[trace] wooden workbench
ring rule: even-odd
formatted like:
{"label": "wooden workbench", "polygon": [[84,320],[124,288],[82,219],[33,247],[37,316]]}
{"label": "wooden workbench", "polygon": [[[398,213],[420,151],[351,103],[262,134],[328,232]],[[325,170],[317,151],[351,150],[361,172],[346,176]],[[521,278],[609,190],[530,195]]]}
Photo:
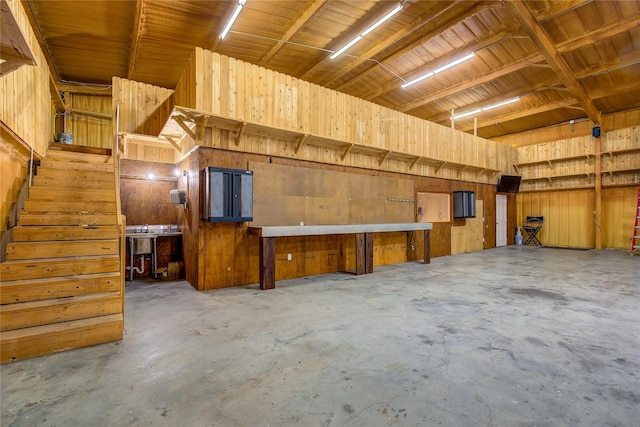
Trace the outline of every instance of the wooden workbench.
{"label": "wooden workbench", "polygon": [[351,234],[355,234],[356,256],[356,275],[365,274],[373,272],[373,233],[394,232],[403,232],[424,231],[424,264],[430,263],[430,231],[432,227],[432,223],[388,223],[386,224],[364,224],[330,225],[292,226],[273,226],[249,227],[249,233],[260,237],[260,289],[275,289],[275,238],[280,237]]}

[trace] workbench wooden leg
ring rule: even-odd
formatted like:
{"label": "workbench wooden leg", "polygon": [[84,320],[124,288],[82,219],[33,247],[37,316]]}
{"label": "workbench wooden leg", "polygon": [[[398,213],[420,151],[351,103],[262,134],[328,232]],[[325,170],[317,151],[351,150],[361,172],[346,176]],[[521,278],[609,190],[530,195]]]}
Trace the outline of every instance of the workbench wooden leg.
{"label": "workbench wooden leg", "polygon": [[260,290],[275,289],[275,237],[261,237],[260,240]]}
{"label": "workbench wooden leg", "polygon": [[429,265],[430,261],[430,231],[425,229],[424,234],[424,263]]}
{"label": "workbench wooden leg", "polygon": [[373,273],[373,266],[374,244],[374,233],[365,233],[365,273]]}
{"label": "workbench wooden leg", "polygon": [[366,265],[365,242],[365,233],[355,233],[356,263],[356,275],[366,274]]}

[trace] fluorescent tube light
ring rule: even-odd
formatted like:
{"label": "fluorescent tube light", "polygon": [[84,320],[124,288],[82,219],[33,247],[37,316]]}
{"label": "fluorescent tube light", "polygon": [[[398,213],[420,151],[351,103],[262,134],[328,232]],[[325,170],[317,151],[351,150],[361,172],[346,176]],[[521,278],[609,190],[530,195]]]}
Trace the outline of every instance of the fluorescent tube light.
{"label": "fluorescent tube light", "polygon": [[465,113],[457,115],[454,116],[454,119],[456,119],[468,116],[479,113],[479,112],[484,111],[481,109],[478,109]]}
{"label": "fluorescent tube light", "polygon": [[219,36],[220,39],[224,39],[234,23],[247,0],[238,0],[238,3],[233,13],[222,31]]}
{"label": "fluorescent tube light", "polygon": [[516,102],[520,100],[520,97],[516,97],[511,99],[504,101],[485,107],[468,112],[457,115],[454,115],[453,119],[457,119],[465,117],[496,108]]}
{"label": "fluorescent tube light", "polygon": [[405,83],[400,86],[403,88],[405,88],[425,79],[430,77],[445,70],[455,66],[472,58],[475,56],[475,52],[471,52],[471,53],[467,55],[438,68],[435,70],[425,74],[417,78]]}
{"label": "fluorescent tube light", "polygon": [[521,99],[518,97],[517,97],[501,102],[483,108],[482,111],[486,111],[491,109],[499,107],[513,103],[518,101]]}
{"label": "fluorescent tube light", "polygon": [[353,39],[337,51],[333,53],[330,57],[330,59],[334,59],[343,53],[352,46],[358,42],[364,37],[373,31],[383,23],[388,20],[400,11],[403,7],[402,2],[393,9],[388,13]]}

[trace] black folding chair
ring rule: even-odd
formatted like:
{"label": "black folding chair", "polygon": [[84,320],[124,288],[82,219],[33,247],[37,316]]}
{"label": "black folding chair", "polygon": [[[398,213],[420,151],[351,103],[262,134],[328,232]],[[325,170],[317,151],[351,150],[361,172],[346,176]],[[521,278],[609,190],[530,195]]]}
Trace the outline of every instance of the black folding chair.
{"label": "black folding chair", "polygon": [[528,235],[524,245],[532,244],[536,246],[543,246],[537,237],[537,236],[543,225],[543,216],[527,216],[526,220],[523,226],[523,228]]}

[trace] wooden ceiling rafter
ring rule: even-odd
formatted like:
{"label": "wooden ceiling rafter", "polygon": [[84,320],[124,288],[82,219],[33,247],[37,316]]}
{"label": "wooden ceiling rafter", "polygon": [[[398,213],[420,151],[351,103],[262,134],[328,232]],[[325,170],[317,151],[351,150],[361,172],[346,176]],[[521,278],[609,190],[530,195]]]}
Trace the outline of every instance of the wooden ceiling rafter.
{"label": "wooden ceiling rafter", "polygon": [[258,63],[259,66],[265,66],[285,45],[289,41],[299,32],[301,28],[305,26],[310,19],[326,4],[327,0],[315,0],[285,33],[282,37],[263,57]]}
{"label": "wooden ceiling rafter", "polygon": [[600,40],[607,39],[623,32],[629,31],[640,25],[640,19],[637,17],[632,17],[614,23],[604,27],[599,28],[587,34],[578,36],[564,41],[556,45],[556,49],[561,53],[565,53],[576,50],[590,45]]}
{"label": "wooden ceiling rafter", "polygon": [[138,47],[140,43],[141,31],[143,24],[143,20],[144,12],[143,14],[145,0],[136,1],[135,13],[133,19],[133,26],[131,34],[131,45],[127,73],[127,78],[130,80],[134,80],[135,66],[138,54]]}
{"label": "wooden ceiling rafter", "polygon": [[417,47],[425,43],[425,39],[430,39],[436,36],[442,32],[473,16],[477,13],[477,4],[474,8],[462,10],[456,10],[456,6],[462,2],[460,1],[451,2],[451,3],[439,13],[433,16],[429,22],[432,22],[438,18],[444,17],[445,22],[434,29],[405,45],[369,68],[348,81],[341,84],[335,90],[342,90],[347,86],[349,86],[377,71],[383,66],[387,66],[392,62],[403,56]]}
{"label": "wooden ceiling rafter", "polygon": [[[552,83],[557,83],[557,79],[555,76],[553,81],[549,80],[540,82],[533,86],[529,92],[524,95],[520,89],[516,89],[508,92],[500,93],[502,99],[509,99],[517,97],[523,97],[530,96],[547,91],[567,91],[566,88],[553,86]],[[428,120],[436,123],[449,122],[451,117],[451,112],[449,109],[448,111],[444,111],[434,116],[428,117]],[[475,103],[466,105],[464,110],[456,110],[463,114],[466,111],[473,111],[487,106],[486,100]]]}
{"label": "wooden ceiling rafter", "polygon": [[[517,112],[508,113],[480,121],[478,121],[477,126],[479,128],[489,126],[493,126],[497,123],[503,123],[521,118],[554,110],[561,108],[570,108],[578,102],[573,98],[566,98],[553,102],[544,104],[540,106],[529,109],[517,111]],[[471,123],[464,126],[458,127],[455,129],[465,132],[473,130],[475,124]]]}
{"label": "wooden ceiling rafter", "polygon": [[542,55],[536,53],[529,56],[528,57],[495,70],[488,74],[462,82],[435,93],[431,94],[427,97],[413,102],[397,109],[402,112],[407,112],[449,96],[468,90],[476,86],[484,84],[503,76],[527,67],[532,63],[543,59]]}
{"label": "wooden ceiling rafter", "polygon": [[514,17],[531,38],[556,73],[584,109],[586,113],[593,122],[597,124],[601,123],[601,113],[590,98],[587,92],[583,86],[576,78],[571,69],[553,43],[543,28],[531,12],[525,3],[515,0],[507,0],[506,5]]}
{"label": "wooden ceiling rafter", "polygon": [[[374,58],[378,54],[407,36],[418,30],[433,20],[438,14],[434,15],[430,15],[421,16],[412,21],[409,25],[400,29],[381,43],[377,43],[362,54],[361,57],[356,58],[348,64],[335,72],[335,75],[329,80],[323,83],[330,88],[336,80],[354,70],[370,58]],[[446,9],[456,4],[458,2],[452,2]],[[342,86],[341,84],[338,88],[339,91]]]}
{"label": "wooden ceiling rafter", "polygon": [[[332,52],[336,51],[372,25],[382,17],[384,12],[390,10],[387,2],[382,2],[368,13],[369,17],[363,21],[356,23],[344,33],[338,37],[339,42],[333,41],[328,53],[324,53],[310,66],[304,71],[299,74],[297,78],[304,79],[308,78],[308,75],[314,71],[320,66],[331,59],[330,58]],[[348,51],[341,55],[343,58],[349,55]]]}
{"label": "wooden ceiling rafter", "polygon": [[[513,72],[530,66],[535,63],[544,59],[541,54],[533,54],[521,60],[495,70],[490,74],[485,75],[486,78],[478,78],[473,86],[484,83]],[[415,102],[417,106],[415,108],[422,106],[454,94],[460,92],[467,90],[470,86],[462,81],[460,88],[454,89],[459,86],[453,86],[440,92],[443,96],[437,96],[432,94]],[[503,38],[504,34],[508,33],[514,29],[510,27],[502,31],[487,39],[479,41],[477,44],[465,49],[465,54],[483,49],[497,42]],[[365,96],[365,99],[369,101],[401,87],[401,82],[393,82]],[[440,59],[437,61],[431,62],[428,67],[424,67],[421,71],[416,73],[415,76],[419,76],[424,74],[429,71],[443,65],[448,61],[445,59]],[[462,56],[464,53],[460,52],[454,56]],[[409,109],[406,110],[398,110],[403,112],[410,111]]]}

